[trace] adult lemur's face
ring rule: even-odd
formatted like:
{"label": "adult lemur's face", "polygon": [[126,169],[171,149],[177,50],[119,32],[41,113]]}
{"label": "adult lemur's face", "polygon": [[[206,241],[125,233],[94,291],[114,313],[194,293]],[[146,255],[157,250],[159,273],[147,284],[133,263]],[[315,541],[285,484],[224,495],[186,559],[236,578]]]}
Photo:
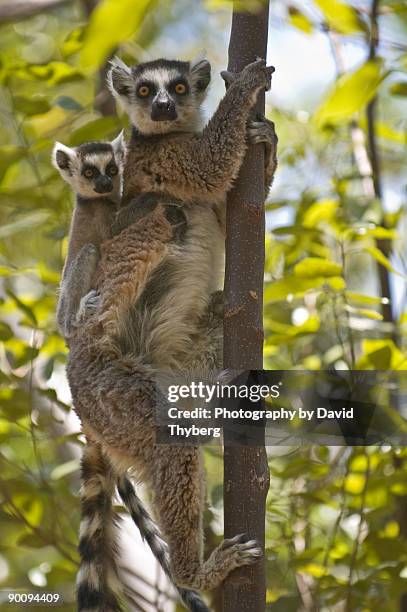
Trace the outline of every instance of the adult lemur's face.
{"label": "adult lemur's face", "polygon": [[188,62],[176,61],[161,59],[141,64],[130,68],[117,58],[113,62],[108,77],[109,86],[113,94],[120,102],[128,114],[133,125],[143,134],[161,134],[176,131],[194,131],[199,128],[201,117],[201,107],[210,79],[210,65],[208,61],[202,60],[192,65]]}

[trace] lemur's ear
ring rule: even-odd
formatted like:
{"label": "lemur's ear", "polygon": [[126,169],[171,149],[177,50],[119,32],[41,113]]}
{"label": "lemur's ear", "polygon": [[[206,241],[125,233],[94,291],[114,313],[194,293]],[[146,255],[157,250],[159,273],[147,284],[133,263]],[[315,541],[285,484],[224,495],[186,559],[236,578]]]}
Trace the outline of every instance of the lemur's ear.
{"label": "lemur's ear", "polygon": [[114,97],[128,97],[130,92],[133,81],[130,67],[129,67],[119,58],[116,56],[110,61],[111,67],[107,76],[108,86]]}
{"label": "lemur's ear", "polygon": [[56,142],[53,149],[52,156],[52,162],[55,168],[59,171],[62,176],[67,175],[72,175],[73,163],[76,157],[75,149],[66,146],[61,143]]}
{"label": "lemur's ear", "polygon": [[114,152],[116,157],[122,160],[124,159],[126,152],[126,143],[124,135],[124,130],[122,130],[119,134],[111,143]]}
{"label": "lemur's ear", "polygon": [[191,73],[196,89],[200,92],[205,91],[208,86],[210,82],[211,76],[211,66],[208,60],[204,59],[200,59],[191,65]]}

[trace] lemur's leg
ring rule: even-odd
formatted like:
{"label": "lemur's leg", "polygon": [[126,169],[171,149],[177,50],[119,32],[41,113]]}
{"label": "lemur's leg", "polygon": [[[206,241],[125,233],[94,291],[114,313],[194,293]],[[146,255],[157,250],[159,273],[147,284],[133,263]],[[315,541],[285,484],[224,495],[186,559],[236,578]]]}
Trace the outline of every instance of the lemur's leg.
{"label": "lemur's leg", "polygon": [[120,612],[121,608],[118,595],[119,587],[116,558],[117,552],[116,534],[115,534],[117,518],[115,514],[112,502],[115,486],[115,476],[109,463],[104,456],[99,445],[89,441],[84,449],[82,458],[81,519],[79,541],[80,565],[77,581],[77,590],[78,612],[109,610],[109,612]]}
{"label": "lemur's leg", "polygon": [[265,197],[267,197],[270,186],[271,187],[277,166],[277,150],[278,138],[275,131],[275,127],[274,123],[261,114],[257,114],[255,119],[249,119],[247,130],[247,134],[249,143],[254,144],[263,143],[265,147]]}
{"label": "lemur's leg", "polygon": [[80,309],[82,298],[88,294],[92,287],[92,281],[94,277],[100,256],[97,248],[92,244],[88,244],[83,246],[64,274],[61,285],[60,294],[57,309],[57,320],[60,331],[65,338],[69,338],[72,334],[76,326],[78,313],[81,314]]}
{"label": "lemur's leg", "polygon": [[[186,218],[182,210],[160,201],[145,215],[124,229],[116,236],[102,245],[102,256],[99,268],[101,280],[99,290],[101,297],[101,303],[95,322],[103,324],[103,340],[106,346],[114,336],[126,332],[121,326],[131,308],[137,301],[144,289],[147,281],[152,273],[165,258],[168,253],[169,243],[178,240],[180,228],[182,234],[186,227]],[[138,211],[136,200],[131,204],[137,219]],[[127,223],[131,217],[127,216]]]}
{"label": "lemur's leg", "polygon": [[198,447],[170,446],[157,446],[154,451],[154,467],[152,484],[159,523],[169,545],[172,573],[177,584],[181,586],[201,590],[212,589],[221,583],[232,570],[238,567],[255,563],[263,553],[255,540],[248,540],[247,536],[241,535],[229,540],[225,540],[215,549],[207,560],[203,562],[203,547],[202,518],[204,503],[204,475],[201,451]]}
{"label": "lemur's leg", "polygon": [[255,562],[262,553],[256,543],[242,536],[223,542],[204,563],[202,557],[203,469],[200,449],[192,447],[181,447],[156,444],[157,416],[166,413],[168,405],[155,380],[154,371],[130,356],[114,359],[101,357],[99,347],[85,341],[77,344],[74,340],[67,371],[76,410],[87,429],[91,428],[107,448],[110,457],[127,458],[129,465],[142,468],[142,475],[151,486],[161,530],[169,545],[172,575],[179,586],[195,589],[210,589],[219,584],[233,568]]}

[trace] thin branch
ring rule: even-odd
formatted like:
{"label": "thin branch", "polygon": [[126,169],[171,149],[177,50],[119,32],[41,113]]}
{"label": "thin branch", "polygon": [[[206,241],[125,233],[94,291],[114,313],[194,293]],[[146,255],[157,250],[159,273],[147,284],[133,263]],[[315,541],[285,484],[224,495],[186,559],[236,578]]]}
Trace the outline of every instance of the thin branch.
{"label": "thin branch", "polygon": [[[362,185],[365,196],[369,199],[377,198],[383,209],[382,198],[381,169],[375,132],[375,120],[376,98],[374,98],[367,107],[366,113],[367,119],[367,144],[364,132],[353,120],[350,124],[350,132],[355,163],[362,178]],[[379,264],[378,271],[381,297],[386,299],[381,305],[384,322],[394,325],[392,310],[392,296],[389,271]],[[379,32],[377,19],[379,0],[373,0],[371,11],[371,29],[369,45],[368,59],[373,62],[376,57],[376,51],[379,41]],[[338,75],[342,74],[345,70],[341,44],[338,37],[328,29],[325,29],[331,45],[332,53],[337,69]],[[385,256],[389,256],[391,243],[387,240],[377,240],[377,246]],[[392,337],[397,344],[397,335],[394,331]]]}
{"label": "thin branch", "polygon": [[349,569],[348,584],[346,602],[346,606],[345,608],[347,612],[352,612],[351,604],[352,590],[353,578],[356,567],[357,557],[362,537],[362,530],[364,519],[367,492],[370,473],[370,458],[365,449],[365,455],[367,461],[364,486],[361,496],[361,501],[359,513],[360,517],[358,528],[354,543]]}
{"label": "thin branch", "polygon": [[[375,131],[377,96],[368,105],[366,111],[368,143],[368,151],[372,172],[372,177],[375,197],[381,202],[382,212],[383,217],[383,193],[381,177],[381,167]],[[392,338],[397,345],[397,334],[394,328],[394,322],[392,310],[392,296],[389,271],[383,266],[379,264],[379,278],[382,298],[386,298],[386,303],[382,304],[383,321],[393,325],[393,329]],[[370,17],[370,33],[369,52],[368,59],[373,62],[376,58],[376,53],[379,42],[378,13],[379,0],[373,0],[372,3]],[[387,240],[377,240],[377,246],[385,256],[389,257],[391,250],[391,242]]]}

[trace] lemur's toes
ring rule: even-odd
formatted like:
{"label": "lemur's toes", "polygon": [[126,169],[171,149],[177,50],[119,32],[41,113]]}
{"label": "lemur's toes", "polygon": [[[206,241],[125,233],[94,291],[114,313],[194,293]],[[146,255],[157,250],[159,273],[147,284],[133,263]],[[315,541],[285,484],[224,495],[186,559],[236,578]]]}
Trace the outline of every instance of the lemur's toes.
{"label": "lemur's toes", "polygon": [[247,134],[249,142],[253,144],[265,143],[271,146],[276,145],[278,140],[276,135],[274,122],[270,121],[264,115],[260,114],[256,114],[256,119],[249,119],[247,126]]}
{"label": "lemur's toes", "polygon": [[248,537],[247,534],[239,534],[229,539],[224,539],[220,546],[221,549],[224,550],[230,548],[236,544],[239,544],[244,543],[248,541]]}
{"label": "lemur's toes", "polygon": [[250,538],[245,534],[239,534],[233,538],[224,540],[220,546],[220,551],[226,557],[228,565],[230,566],[230,571],[235,568],[255,563],[263,554],[263,552],[256,540]]}

